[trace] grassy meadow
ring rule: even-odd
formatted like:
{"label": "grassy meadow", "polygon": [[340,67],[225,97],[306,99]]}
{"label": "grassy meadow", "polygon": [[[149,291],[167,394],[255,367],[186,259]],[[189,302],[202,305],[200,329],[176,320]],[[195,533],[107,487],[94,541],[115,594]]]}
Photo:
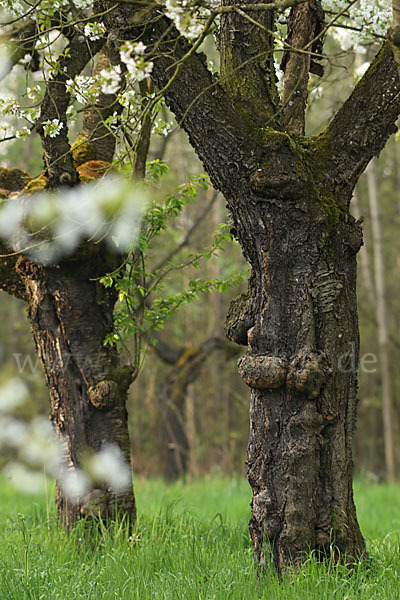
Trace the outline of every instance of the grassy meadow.
{"label": "grassy meadow", "polygon": [[400,599],[400,487],[356,482],[355,492],[359,518],[371,560],[367,565],[356,565],[353,573],[318,564],[310,557],[302,572],[280,583],[273,572],[257,580],[247,528],[249,513],[250,490],[246,480],[209,478],[199,482],[168,485],[160,481],[136,481],[138,521],[134,534],[130,538],[116,527],[111,531],[84,536],[79,525],[70,535],[56,527],[53,502],[54,489],[42,496],[25,496],[15,491],[3,478],[0,483],[0,600],[62,600],[85,599],[89,600],[204,599],[320,599]]}

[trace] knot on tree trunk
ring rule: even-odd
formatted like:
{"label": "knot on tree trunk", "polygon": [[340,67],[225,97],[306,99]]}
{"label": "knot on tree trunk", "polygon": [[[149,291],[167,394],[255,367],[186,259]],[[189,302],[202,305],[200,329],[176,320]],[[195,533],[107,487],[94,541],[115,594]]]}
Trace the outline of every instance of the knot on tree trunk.
{"label": "knot on tree trunk", "polygon": [[107,378],[100,381],[93,385],[88,387],[87,392],[88,401],[97,409],[102,410],[110,410],[122,400],[122,402],[132,381],[132,370],[130,366],[125,366],[118,368],[112,369]]}
{"label": "knot on tree trunk", "polygon": [[282,387],[286,380],[288,366],[286,360],[277,357],[261,355],[257,356],[247,353],[239,359],[238,364],[239,373],[244,382],[250,387],[258,389],[276,389]]}
{"label": "knot on tree trunk", "polygon": [[280,517],[276,512],[276,508],[268,490],[262,490],[262,491],[254,495],[252,501],[252,520],[249,527],[256,527],[262,524],[265,528],[265,532],[267,535],[269,540],[272,541],[275,537],[279,535],[282,526]]}
{"label": "knot on tree trunk", "polygon": [[300,351],[290,363],[286,382],[289,390],[295,390],[306,395],[308,399],[316,399],[320,393],[321,388],[325,382],[326,376],[323,367],[323,359],[322,355],[318,355],[305,348]]}
{"label": "knot on tree trunk", "polygon": [[96,488],[83,497],[82,502],[80,509],[80,512],[83,517],[87,517],[89,520],[93,518],[98,518],[100,517],[104,519],[107,517],[107,500],[106,491]]}
{"label": "knot on tree trunk", "polygon": [[252,328],[254,324],[254,317],[252,309],[252,299],[249,292],[240,295],[231,302],[228,313],[226,317],[224,326],[226,337],[231,341],[239,345],[247,346],[248,342],[248,330]]}
{"label": "knot on tree trunk", "polygon": [[88,388],[87,395],[90,402],[96,409],[104,410],[113,408],[119,396],[119,386],[115,381],[109,380],[102,380],[95,385]]}
{"label": "knot on tree trunk", "polygon": [[254,192],[261,195],[267,200],[271,198],[287,200],[292,199],[296,200],[305,196],[310,189],[309,176],[306,168],[302,150],[296,143],[289,134],[267,128],[265,132],[266,137],[263,152],[264,162],[260,163],[259,168],[250,175],[250,185]]}

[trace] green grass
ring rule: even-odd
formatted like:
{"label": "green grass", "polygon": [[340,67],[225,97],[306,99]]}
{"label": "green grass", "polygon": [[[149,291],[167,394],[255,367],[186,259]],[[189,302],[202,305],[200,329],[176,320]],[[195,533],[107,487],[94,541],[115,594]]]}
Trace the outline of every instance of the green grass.
{"label": "green grass", "polygon": [[273,573],[257,580],[247,528],[250,496],[248,484],[242,480],[209,478],[203,481],[185,485],[180,483],[169,486],[159,481],[140,481],[136,483],[138,511],[138,525],[131,539],[118,530],[84,537],[79,525],[70,535],[56,527],[52,498],[22,496],[13,490],[2,479],[0,497],[0,600],[141,599],[267,599],[382,599],[400,599],[400,562],[399,549],[400,527],[400,486],[370,485],[359,481],[356,486],[356,500],[359,518],[372,560],[370,565],[357,565],[353,573],[323,566],[310,559],[301,573],[281,583]]}

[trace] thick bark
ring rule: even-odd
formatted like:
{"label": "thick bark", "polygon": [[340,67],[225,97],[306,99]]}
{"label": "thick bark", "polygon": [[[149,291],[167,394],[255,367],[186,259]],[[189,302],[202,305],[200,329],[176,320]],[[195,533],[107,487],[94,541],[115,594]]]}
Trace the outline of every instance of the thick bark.
{"label": "thick bark", "polygon": [[38,354],[42,362],[51,399],[51,417],[57,436],[61,443],[62,467],[56,498],[58,515],[67,526],[84,516],[99,516],[105,520],[118,514],[131,523],[135,520],[135,504],[131,482],[125,485],[123,489],[114,489],[105,482],[95,482],[93,490],[83,497],[79,495],[67,496],[63,489],[63,478],[78,468],[82,468],[85,457],[110,445],[118,446],[128,467],[130,466],[130,448],[125,404],[127,392],[131,379],[131,370],[120,366],[116,349],[103,346],[104,336],[112,329],[112,313],[115,297],[95,280],[110,268],[100,252],[80,261],[73,261],[59,265],[43,267],[26,258],[19,258],[18,271],[25,283],[29,317]]}
{"label": "thick bark", "polygon": [[[253,300],[254,323],[248,332],[248,353],[239,360],[239,373],[252,390],[248,455],[248,477],[253,490],[252,513],[250,528],[257,558],[263,564],[271,548],[276,568],[281,571],[286,565],[301,562],[304,553],[314,548],[326,554],[333,548],[354,559],[364,553],[364,543],[357,523],[352,492],[352,466],[351,445],[354,426],[357,394],[358,329],[355,283],[356,279],[356,254],[361,243],[361,230],[346,210],[347,198],[341,206],[327,197],[312,175],[316,158],[313,147],[303,154],[288,136],[282,135],[268,147],[268,154],[274,158],[250,178],[251,187],[244,196],[231,200],[234,206],[241,205],[246,236],[243,244],[254,271],[249,290]],[[282,170],[278,181],[277,174],[277,164]]]}

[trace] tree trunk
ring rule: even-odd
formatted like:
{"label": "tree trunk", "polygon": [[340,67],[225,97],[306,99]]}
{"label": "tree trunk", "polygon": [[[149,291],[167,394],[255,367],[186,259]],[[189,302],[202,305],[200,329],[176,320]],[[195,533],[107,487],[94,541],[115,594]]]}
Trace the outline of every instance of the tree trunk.
{"label": "tree trunk", "polygon": [[[226,348],[227,342],[222,339],[212,337],[205,341],[199,347],[186,349],[180,352],[174,365],[159,388],[158,393],[162,414],[162,431],[161,438],[163,446],[164,456],[165,477],[169,480],[174,480],[187,474],[190,448],[187,429],[187,421],[185,413],[188,388],[199,376],[209,353],[218,348]],[[173,355],[171,351],[167,351],[167,344],[159,343],[154,347],[159,356],[165,360]]]}
{"label": "tree trunk", "polygon": [[[357,401],[357,371],[359,348],[356,291],[356,256],[362,237],[360,228],[348,211],[349,198],[340,203],[318,183],[318,168],[313,161],[313,152],[304,152],[287,134],[279,134],[269,144],[268,155],[272,158],[250,177],[250,189],[240,201],[241,241],[246,256],[251,263],[250,298],[231,307],[226,328],[234,340],[243,343],[245,330],[248,334],[248,351],[239,361],[239,374],[251,389],[250,434],[248,449],[248,478],[253,490],[250,530],[257,559],[264,565],[271,548],[275,567],[281,572],[287,565],[301,563],[306,552],[317,549],[327,556],[334,548],[334,558],[352,561],[364,553],[364,543],[357,522],[352,490],[352,443]],[[314,173],[315,188],[304,173]]]}
{"label": "tree trunk", "polygon": [[[41,266],[24,257],[19,258],[17,269],[26,286],[29,317],[38,354],[43,365],[51,402],[51,419],[61,446],[61,468],[56,497],[58,515],[68,527],[83,516],[100,517],[104,520],[119,515],[132,524],[135,519],[135,505],[130,472],[130,448],[125,404],[127,391],[131,381],[130,367],[120,368],[116,349],[103,346],[104,337],[112,328],[112,311],[116,296],[104,288],[96,279],[110,269],[100,252],[88,260],[66,262],[56,266]],[[93,481],[93,490],[80,493],[78,489],[65,494],[66,478],[79,469],[92,454],[111,447],[116,448],[126,463],[122,485],[112,485],[106,480],[115,479],[114,474],[104,473],[104,480]]]}
{"label": "tree trunk", "polygon": [[384,274],[384,265],[383,244],[379,209],[378,192],[376,177],[375,165],[372,161],[367,170],[368,188],[371,218],[375,272],[376,316],[378,331],[378,338],[381,369],[382,395],[383,425],[386,474],[389,482],[394,482],[396,477],[395,444],[395,426],[394,422],[395,414],[390,370],[389,351],[389,337],[387,323],[387,313]]}
{"label": "tree trunk", "polygon": [[[359,349],[356,295],[356,254],[362,242],[362,231],[349,212],[350,199],[358,178],[373,157],[381,151],[395,127],[400,110],[400,79],[390,46],[384,45],[355,89],[320,136],[308,139],[282,132],[282,104],[277,93],[273,63],[273,32],[276,14],[273,10],[261,13],[229,11],[220,20],[221,80],[214,79],[207,68],[205,57],[179,36],[170,21],[158,14],[121,5],[105,18],[109,29],[135,22],[129,36],[133,41],[141,37],[154,64],[151,76],[181,126],[185,129],[215,188],[225,195],[232,217],[232,230],[252,268],[248,294],[231,305],[226,328],[232,340],[249,346],[247,354],[239,360],[239,373],[251,389],[250,436],[248,451],[248,475],[253,491],[250,529],[257,559],[264,565],[271,548],[275,566],[280,573],[286,565],[300,564],[307,550],[319,550],[337,560],[351,561],[365,554],[364,542],[357,522],[352,490],[352,441],[357,399],[357,365]],[[95,7],[105,9],[112,5],[106,0],[97,1]],[[222,6],[241,4],[235,0],[225,1]]]}

